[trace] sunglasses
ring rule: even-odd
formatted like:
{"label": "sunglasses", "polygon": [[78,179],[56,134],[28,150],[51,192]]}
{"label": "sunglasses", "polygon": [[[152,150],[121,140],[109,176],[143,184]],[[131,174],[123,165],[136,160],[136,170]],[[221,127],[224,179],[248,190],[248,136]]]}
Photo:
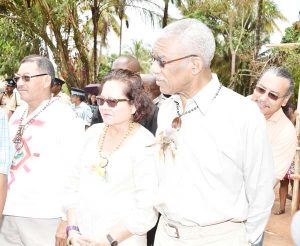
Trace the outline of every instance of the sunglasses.
{"label": "sunglasses", "polygon": [[98,96],[96,97],[97,103],[100,106],[104,105],[105,101],[109,107],[116,107],[119,102],[126,102],[131,100],[127,99],[106,99],[102,97]]}
{"label": "sunglasses", "polygon": [[14,82],[17,83],[19,83],[17,82],[21,79],[20,78],[24,81],[26,82],[30,82],[31,78],[43,76],[47,75],[49,74],[44,73],[43,74],[33,75],[32,76],[28,75],[15,76],[13,79]]}
{"label": "sunglasses", "polygon": [[[268,92],[267,96],[269,96],[267,97],[274,101],[276,101],[280,98],[286,97],[286,95],[282,96],[280,96],[272,92]],[[255,88],[255,91],[260,94],[263,95],[268,91],[266,89],[262,87],[257,85]]]}
{"label": "sunglasses", "polygon": [[157,62],[161,68],[164,68],[166,64],[167,64],[177,61],[192,57],[200,57],[197,55],[190,55],[182,57],[167,61],[161,60],[163,59],[158,56],[156,56],[152,54],[152,62]]}

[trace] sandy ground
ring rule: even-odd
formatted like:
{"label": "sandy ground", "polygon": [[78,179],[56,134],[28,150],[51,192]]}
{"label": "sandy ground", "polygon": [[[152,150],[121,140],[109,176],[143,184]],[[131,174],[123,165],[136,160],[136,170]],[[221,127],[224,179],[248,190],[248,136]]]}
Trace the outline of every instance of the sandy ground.
{"label": "sandy ground", "polygon": [[276,197],[271,216],[267,225],[265,232],[264,246],[292,246],[294,245],[290,235],[291,213],[291,201],[287,199],[286,210],[285,208],[285,213],[281,215],[273,215],[273,212],[279,208],[279,204],[278,189],[276,192]]}

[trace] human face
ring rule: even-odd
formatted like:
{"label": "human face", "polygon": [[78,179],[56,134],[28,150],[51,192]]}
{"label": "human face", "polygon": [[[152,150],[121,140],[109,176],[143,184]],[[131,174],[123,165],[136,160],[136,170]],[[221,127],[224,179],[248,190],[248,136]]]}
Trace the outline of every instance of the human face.
{"label": "human face", "polygon": [[[183,53],[181,48],[178,42],[176,42],[176,38],[172,37],[167,37],[159,38],[154,45],[153,50],[153,55],[154,59],[151,67],[151,71],[156,78],[156,82],[159,87],[161,92],[165,94],[171,94],[182,93],[190,91],[191,83],[191,74],[192,66],[190,54]],[[176,61],[171,62],[167,63],[163,66],[159,60],[164,61],[171,61],[175,59]],[[182,58],[184,59],[177,59]]]}
{"label": "human face", "polygon": [[[99,106],[99,109],[104,122],[105,123],[109,125],[119,125],[125,123],[127,124],[132,118],[132,116],[135,112],[136,110],[135,106],[128,101],[119,101],[115,107],[110,107],[106,102],[102,105]],[[120,81],[114,80],[110,80],[105,83],[102,90],[101,94],[99,96],[106,99],[127,99],[124,93],[126,89],[126,84]]]}
{"label": "human face", "polygon": [[[21,97],[25,102],[30,103],[31,101],[40,100],[47,99],[45,98],[41,98],[45,96],[45,92],[49,93],[50,95],[50,90],[51,78],[49,75],[37,76],[35,75],[44,74],[44,73],[39,70],[35,62],[26,62],[28,63],[24,63],[20,66],[18,71],[15,76],[20,77],[17,81],[17,89],[19,92]],[[37,77],[33,77],[28,81],[24,81],[21,77],[25,75],[30,76],[35,76]]]}
{"label": "human face", "polygon": [[61,86],[58,84],[53,84],[53,86],[51,88],[51,92],[55,95],[57,95],[61,90]]}
{"label": "human face", "polygon": [[96,97],[96,95],[91,95],[91,98],[90,98],[93,105],[97,104]]}
{"label": "human face", "polygon": [[7,94],[9,94],[9,95],[13,93],[13,91],[15,88],[16,87],[7,85],[5,89],[5,92],[6,90]]}
{"label": "human face", "polygon": [[283,106],[286,104],[290,96],[287,96],[287,92],[289,87],[289,80],[285,78],[279,77],[270,73],[266,73],[258,82],[257,87],[254,91],[252,96],[252,100],[256,102],[266,119],[268,119]]}

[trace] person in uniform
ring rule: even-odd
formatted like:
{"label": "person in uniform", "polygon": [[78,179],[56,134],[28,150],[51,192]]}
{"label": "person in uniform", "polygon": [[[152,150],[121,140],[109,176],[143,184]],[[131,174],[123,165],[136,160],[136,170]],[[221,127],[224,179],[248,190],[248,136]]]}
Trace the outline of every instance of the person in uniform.
{"label": "person in uniform", "polygon": [[87,104],[85,101],[85,91],[78,88],[72,87],[71,90],[71,97],[72,107],[75,112],[77,116],[77,117],[82,119],[86,128],[90,126],[91,125],[92,113],[91,109]]}
{"label": "person in uniform", "polygon": [[71,103],[70,96],[63,92],[62,91],[62,85],[66,82],[58,78],[56,78],[55,77],[54,82],[51,88],[51,92],[53,97],[59,97],[61,102],[65,103],[70,105]]}
{"label": "person in uniform", "polygon": [[16,83],[11,78],[7,78],[6,81],[5,91],[1,93],[0,98],[0,107],[3,108],[8,116],[9,118],[19,105],[21,105],[21,99],[19,94],[17,90],[16,89]]}

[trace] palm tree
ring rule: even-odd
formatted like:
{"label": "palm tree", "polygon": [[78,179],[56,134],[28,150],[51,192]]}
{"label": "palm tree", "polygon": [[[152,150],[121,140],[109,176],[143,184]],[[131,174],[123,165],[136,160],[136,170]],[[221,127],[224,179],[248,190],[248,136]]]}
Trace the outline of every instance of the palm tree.
{"label": "palm tree", "polygon": [[256,60],[259,52],[260,46],[260,36],[262,23],[261,22],[263,6],[263,0],[258,0],[257,7],[256,27],[255,31],[256,35],[255,33],[256,40],[255,45],[254,60]]}
{"label": "palm tree", "polygon": [[123,52],[126,54],[132,55],[132,56],[136,57],[139,62],[141,66],[141,72],[144,73],[148,73],[150,68],[151,52],[150,47],[148,50],[148,47],[144,45],[142,40],[133,40],[133,42],[132,44],[127,51]]}
{"label": "palm tree", "polygon": [[133,10],[137,11],[143,16],[147,19],[151,21],[152,26],[157,17],[158,20],[160,16],[158,12],[161,8],[158,4],[156,4],[154,0],[117,0],[117,4],[115,6],[115,11],[118,16],[120,21],[119,42],[119,55],[121,55],[122,47],[122,41],[123,23],[124,19],[125,21],[126,27],[128,28],[130,23],[128,17],[126,13],[127,8],[131,8]]}
{"label": "palm tree", "polygon": [[164,28],[168,23],[169,14],[168,16],[169,5],[170,1],[172,2],[170,3],[175,4],[176,7],[180,8],[183,2],[182,0],[169,0],[164,0],[164,12],[162,20],[162,28]]}

